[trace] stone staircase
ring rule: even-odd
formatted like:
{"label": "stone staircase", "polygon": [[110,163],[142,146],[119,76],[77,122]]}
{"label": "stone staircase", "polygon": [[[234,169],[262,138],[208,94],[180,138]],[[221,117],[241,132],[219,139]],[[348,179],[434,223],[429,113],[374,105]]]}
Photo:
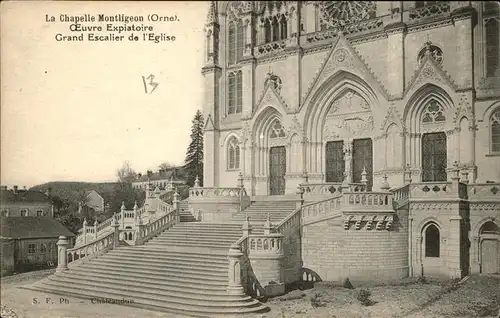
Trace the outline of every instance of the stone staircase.
{"label": "stone staircase", "polygon": [[240,224],[213,224],[198,222],[188,222],[178,224],[165,231],[142,246],[121,247],[84,263],[72,266],[70,270],[58,273],[27,287],[34,290],[82,298],[103,298],[133,300],[127,305],[176,314],[182,316],[207,317],[256,313],[266,311],[267,307],[248,296],[229,295],[226,290],[228,279],[228,264],[227,255],[230,245],[239,239],[242,233]]}
{"label": "stone staircase", "polygon": [[247,214],[251,223],[261,225],[266,221],[268,214],[269,214],[271,222],[275,225],[282,221],[286,217],[292,212],[296,209],[296,201],[256,201],[251,204],[248,208],[241,212],[233,216],[232,221],[242,224],[245,220]]}
{"label": "stone staircase", "polygon": [[189,207],[188,200],[183,200],[179,202],[179,214],[180,222],[194,222],[198,221],[192,214]]}

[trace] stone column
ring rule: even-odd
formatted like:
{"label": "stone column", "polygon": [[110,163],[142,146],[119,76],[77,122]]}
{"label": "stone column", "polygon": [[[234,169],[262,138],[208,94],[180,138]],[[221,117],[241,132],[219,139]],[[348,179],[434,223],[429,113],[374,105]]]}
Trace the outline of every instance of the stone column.
{"label": "stone column", "polygon": [[[447,265],[450,279],[458,278],[462,278],[461,267],[461,248],[460,250],[461,242],[461,238],[460,227],[462,219],[460,215],[454,215],[450,217],[449,236],[446,247],[447,253]],[[454,204],[457,210],[453,212],[455,212],[458,214],[458,204]]]}
{"label": "stone column", "polygon": [[113,249],[118,247],[119,245],[119,224],[116,219],[116,215],[114,213],[111,225],[112,226],[114,230],[113,241]]}
{"label": "stone column", "polygon": [[83,240],[83,241],[84,246],[87,242],[87,222],[86,218],[84,218],[82,230]]}
{"label": "stone column", "polygon": [[98,236],[97,229],[98,221],[96,220],[95,219],[94,226],[94,238],[96,241]]}
{"label": "stone column", "polygon": [[58,242],[57,241],[58,251],[58,265],[56,269],[56,272],[61,272],[67,270],[68,270],[67,263],[68,265],[67,258],[67,248],[69,244],[68,239],[64,236],[60,236]]}
{"label": "stone column", "polygon": [[232,244],[229,250],[228,255],[228,281],[227,290],[228,294],[233,295],[244,295],[244,290],[242,285],[241,268],[241,262],[243,255],[240,248],[239,244]]}
{"label": "stone column", "polygon": [[179,204],[179,195],[176,188],[176,190],[173,197],[173,209],[175,210],[176,216],[176,223],[179,223],[180,221]]}
{"label": "stone column", "polygon": [[136,202],[135,200],[133,209],[134,217],[134,225],[138,224],[137,223],[137,222],[138,213],[137,215],[138,210],[137,212],[138,207],[137,204],[137,200]]}
{"label": "stone column", "polygon": [[246,217],[242,227],[243,235],[244,236],[249,236],[251,233],[252,228],[251,227],[248,214]]}
{"label": "stone column", "polygon": [[121,228],[124,229],[125,227],[125,207],[124,202],[122,202],[121,209]]}
{"label": "stone column", "polygon": [[415,266],[418,271],[419,268],[419,274],[417,275],[421,276],[423,274],[422,271],[422,247],[423,237],[419,235],[416,239],[416,246],[415,250],[416,252],[416,256],[415,260],[416,266]]}
{"label": "stone column", "polygon": [[144,244],[143,237],[143,233],[144,227],[143,222],[141,218],[139,218],[138,221],[137,225],[136,236],[135,245],[142,245]]}
{"label": "stone column", "polygon": [[478,236],[474,236],[473,239],[471,246],[471,258],[470,256],[471,262],[471,274],[480,273],[480,265],[479,254],[480,248],[479,243],[480,245],[480,239]]}

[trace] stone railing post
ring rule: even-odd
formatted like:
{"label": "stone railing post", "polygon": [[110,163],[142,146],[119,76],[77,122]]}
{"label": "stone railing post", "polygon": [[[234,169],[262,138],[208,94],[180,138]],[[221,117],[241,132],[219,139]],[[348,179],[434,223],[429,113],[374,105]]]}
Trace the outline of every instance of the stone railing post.
{"label": "stone railing post", "polygon": [[179,223],[180,221],[179,204],[179,195],[176,188],[174,195],[173,196],[173,209],[176,210],[176,223]]}
{"label": "stone railing post", "polygon": [[460,179],[459,172],[460,172],[458,163],[456,160],[453,164],[453,169],[452,167],[451,173],[452,187],[457,194],[458,194],[459,188]]}
{"label": "stone railing post", "polygon": [[243,177],[243,173],[240,171],[238,175],[238,181],[239,193],[240,209],[239,207],[240,212],[243,211],[243,192],[244,186],[243,182],[244,178]]}
{"label": "stone railing post", "polygon": [[303,187],[300,185],[299,185],[296,193],[298,196],[300,200],[300,201],[296,203],[296,209],[300,208],[304,203],[304,195],[305,191]]}
{"label": "stone railing post", "polygon": [[364,186],[364,190],[365,192],[368,191],[367,186],[368,181],[367,178],[367,174],[366,167],[364,166],[362,171],[361,174],[361,182]]}
{"label": "stone railing post", "polygon": [[238,244],[232,244],[229,250],[228,255],[228,261],[229,265],[228,272],[228,281],[227,290],[228,294],[233,295],[244,295],[244,289],[242,285],[241,268],[241,261],[243,254]]}
{"label": "stone railing post", "polygon": [[136,225],[137,230],[136,235],[135,245],[143,245],[143,231],[144,227],[143,223],[142,218],[139,218],[137,221],[137,227]]}
{"label": "stone railing post", "polygon": [[112,226],[114,230],[113,241],[113,248],[115,248],[119,246],[119,224],[116,219],[116,215],[114,213],[111,225]]}
{"label": "stone railing post", "polygon": [[137,205],[137,201],[135,201],[134,204],[133,210],[134,220],[134,224],[137,224],[138,210],[137,212],[138,207]]}
{"label": "stone railing post", "polygon": [[194,185],[195,188],[199,188],[200,186],[200,181],[198,176],[197,174]]}
{"label": "stone railing post", "polygon": [[87,222],[86,218],[84,218],[82,230],[83,240],[83,241],[84,246],[87,242]]}
{"label": "stone railing post", "polygon": [[251,231],[251,228],[249,220],[249,216],[247,214],[246,217],[242,227],[243,235],[243,236],[247,236],[250,235]]}
{"label": "stone railing post", "polygon": [[123,200],[122,202],[121,209],[120,213],[121,211],[121,228],[124,229],[125,227],[125,206]]}
{"label": "stone railing post", "polygon": [[382,188],[380,189],[384,191],[388,191],[390,190],[390,186],[387,180],[387,174],[384,174],[383,178],[384,180],[380,188]]}
{"label": "stone railing post", "polygon": [[270,218],[270,214],[268,214],[266,220],[264,224],[264,235],[269,235],[271,234],[272,226]]}
{"label": "stone railing post", "polygon": [[411,183],[412,181],[411,175],[411,171],[410,169],[411,167],[409,163],[408,165],[407,163],[406,168],[404,172],[404,183],[407,184]]}
{"label": "stone railing post", "polygon": [[94,239],[98,240],[97,239],[98,235],[97,230],[98,222],[99,221],[95,220],[94,225]]}
{"label": "stone railing post", "polygon": [[56,269],[56,272],[61,272],[67,270],[68,270],[67,254],[67,250],[69,243],[66,237],[64,236],[60,236],[58,242],[57,241],[58,251],[58,265]]}

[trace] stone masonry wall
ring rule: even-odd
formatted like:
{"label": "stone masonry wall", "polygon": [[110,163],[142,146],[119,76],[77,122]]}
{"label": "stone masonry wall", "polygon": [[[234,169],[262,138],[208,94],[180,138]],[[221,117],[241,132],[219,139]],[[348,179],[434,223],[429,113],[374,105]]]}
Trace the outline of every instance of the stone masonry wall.
{"label": "stone masonry wall", "polygon": [[303,252],[304,268],[317,274],[322,281],[343,281],[347,276],[351,281],[378,280],[385,280],[401,278],[408,276],[408,234],[407,230],[408,218],[406,213],[402,212],[392,226],[391,230],[367,230],[364,225],[360,230],[355,230],[352,226],[348,231],[343,228],[343,219],[339,218],[328,220],[305,226],[303,230],[302,248]]}

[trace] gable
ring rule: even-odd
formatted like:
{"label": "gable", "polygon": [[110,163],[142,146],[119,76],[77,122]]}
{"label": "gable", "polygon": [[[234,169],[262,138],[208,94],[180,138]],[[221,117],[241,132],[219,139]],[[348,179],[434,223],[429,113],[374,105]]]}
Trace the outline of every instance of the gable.
{"label": "gable", "polygon": [[269,81],[265,86],[262,94],[258,100],[257,105],[255,109],[254,115],[264,109],[268,106],[272,106],[282,113],[287,114],[291,113],[291,110],[290,110],[281,96],[274,88],[272,84]]}
{"label": "gable", "polygon": [[210,113],[207,117],[204,127],[204,130],[207,131],[211,131],[215,129],[213,121],[211,114]]}
{"label": "gable", "polygon": [[453,91],[457,91],[457,85],[453,82],[451,78],[435,60],[427,53],[422,60],[420,67],[416,70],[407,87],[404,93],[404,96],[410,96],[420,88],[426,84],[430,83],[443,88],[443,85]]}
{"label": "gable", "polygon": [[342,32],[339,32],[335,42],[332,43],[332,47],[318,70],[316,75],[304,94],[301,99],[301,107],[302,107],[309,102],[316,91],[330,78],[334,75],[343,71],[354,74],[365,81],[374,89],[375,89],[388,100],[389,98],[389,94],[380,82],[345,37]]}

